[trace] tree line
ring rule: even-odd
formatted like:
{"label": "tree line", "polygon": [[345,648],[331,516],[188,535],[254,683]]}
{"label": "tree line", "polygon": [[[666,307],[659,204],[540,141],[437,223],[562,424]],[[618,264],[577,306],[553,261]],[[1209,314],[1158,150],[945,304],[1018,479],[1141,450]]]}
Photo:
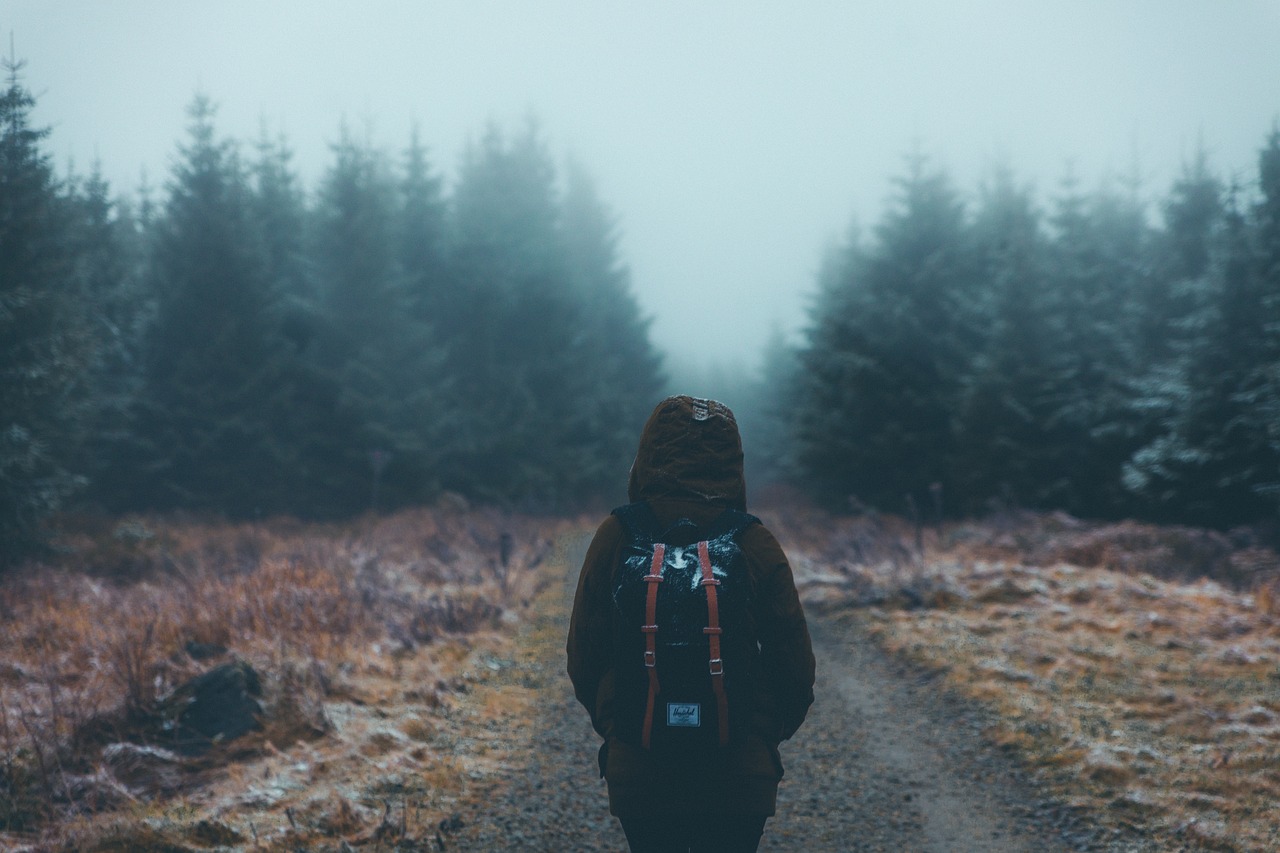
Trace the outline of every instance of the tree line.
{"label": "tree line", "polygon": [[11,64],[0,104],[0,536],[7,556],[36,540],[40,521],[61,506],[91,507],[105,511],[182,510],[246,517],[284,513],[326,519],[431,499],[448,490],[474,499],[555,509],[573,507],[616,490],[625,479],[637,433],[663,382],[662,369],[617,250],[614,218],[581,167],[558,168],[534,124],[511,133],[493,125],[466,149],[452,192],[447,192],[417,134],[394,156],[341,127],[326,170],[312,193],[299,183],[287,141],[266,133],[249,145],[219,135],[214,104],[198,95],[189,108],[189,127],[163,191],[116,197],[96,167],[88,175],[56,175],[18,64]]}
{"label": "tree line", "polygon": [[[319,185],[302,187],[286,140],[266,133],[248,144],[220,135],[212,102],[196,96],[164,190],[116,195],[99,173],[56,175],[18,65],[10,64],[0,111],[0,556],[36,541],[41,520],[60,508],[214,512],[238,518],[282,514],[323,519],[431,500],[443,493],[552,511],[618,497],[643,419],[664,387],[663,370],[619,255],[613,216],[580,166],[558,169],[535,125],[509,133],[493,125],[467,147],[449,192],[416,134],[393,155],[340,126]],[[1070,175],[1045,207],[1007,169],[995,171],[971,201],[923,157],[910,158],[891,203],[868,236],[854,229],[826,258],[800,345],[770,341],[760,381],[734,399],[756,458],[752,479],[791,479],[833,508],[969,515],[1006,505],[1219,526],[1274,518],[1280,493],[1280,136],[1264,140],[1254,180],[1225,182],[1200,154],[1187,164],[1154,216],[1134,185],[1085,191]]]}
{"label": "tree line", "polygon": [[996,170],[969,205],[944,171],[915,156],[898,180],[892,202],[868,238],[855,232],[828,256],[802,343],[773,357],[766,385],[791,388],[773,422],[787,436],[789,475],[840,509],[863,504],[898,513],[980,514],[994,506],[1065,510],[1084,517],[1132,517],[1221,527],[1276,518],[1280,486],[1280,128],[1261,146],[1255,180],[1227,182],[1211,169],[1203,152],[1187,163],[1153,219],[1133,183],[1087,192],[1069,175],[1045,209],[1007,169]]}

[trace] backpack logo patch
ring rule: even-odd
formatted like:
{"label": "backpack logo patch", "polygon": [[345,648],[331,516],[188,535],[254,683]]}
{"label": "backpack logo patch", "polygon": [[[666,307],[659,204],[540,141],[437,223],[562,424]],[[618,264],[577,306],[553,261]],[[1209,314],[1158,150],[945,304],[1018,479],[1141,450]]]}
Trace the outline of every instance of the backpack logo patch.
{"label": "backpack logo patch", "polygon": [[701,727],[701,705],[697,703],[667,703],[667,727]]}

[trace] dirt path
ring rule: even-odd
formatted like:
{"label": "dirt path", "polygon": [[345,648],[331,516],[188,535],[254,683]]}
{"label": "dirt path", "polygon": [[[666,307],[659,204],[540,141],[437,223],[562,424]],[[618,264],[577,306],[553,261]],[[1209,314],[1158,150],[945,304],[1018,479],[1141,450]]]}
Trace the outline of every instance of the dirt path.
{"label": "dirt path", "polygon": [[445,849],[477,851],[550,851],[574,853],[626,853],[627,845],[617,821],[610,816],[604,782],[597,776],[596,753],[599,743],[585,713],[574,697],[564,667],[564,646],[577,572],[590,537],[580,536],[558,543],[555,565],[548,567],[549,572],[563,572],[563,583],[555,583],[541,594],[535,604],[538,613],[519,646],[525,653],[497,676],[499,690],[504,682],[532,686],[537,698],[526,708],[536,721],[520,755],[513,756],[510,776],[487,786],[470,812],[462,815],[464,825]]}
{"label": "dirt path", "polygon": [[[866,641],[854,619],[810,616],[819,669],[818,698],[801,733],[782,747],[787,774],[780,791],[778,815],[768,824],[761,851],[935,851],[939,853],[1002,853],[1009,851],[1124,850],[1094,837],[1048,802],[1041,802],[1010,760],[981,743],[982,720],[935,690],[929,679],[899,667]],[[447,849],[486,851],[626,851],[626,844],[616,821],[609,816],[604,786],[595,769],[597,740],[563,673],[563,644],[574,583],[586,541],[563,542],[560,560],[566,582],[542,594],[537,618],[521,644],[523,653],[495,677],[499,690],[504,682],[533,688],[528,712],[535,716],[521,754],[510,756],[511,774],[488,785],[463,816],[463,828],[449,837]]]}
{"label": "dirt path", "polygon": [[1089,847],[1065,842],[1058,824],[1063,822],[1051,804],[1037,800],[1029,784],[1012,762],[980,741],[981,720],[938,693],[930,679],[897,666],[865,638],[854,624],[809,616],[818,664],[817,699],[801,732],[782,749],[788,772],[780,791],[778,814],[772,821],[761,851],[930,851],[937,853],[1004,853],[1035,850],[1049,853]]}

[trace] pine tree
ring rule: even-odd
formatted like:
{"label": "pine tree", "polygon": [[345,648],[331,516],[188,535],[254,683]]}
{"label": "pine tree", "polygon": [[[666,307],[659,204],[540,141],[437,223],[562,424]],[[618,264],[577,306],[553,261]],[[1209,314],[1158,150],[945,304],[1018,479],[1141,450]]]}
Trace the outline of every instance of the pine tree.
{"label": "pine tree", "polygon": [[1221,182],[1210,170],[1207,155],[1202,149],[1184,168],[1181,176],[1174,184],[1164,208],[1165,225],[1155,249],[1155,268],[1140,302],[1138,337],[1138,355],[1140,363],[1147,366],[1171,365],[1183,361],[1200,314],[1204,311],[1212,286],[1208,280],[1215,243],[1218,239],[1224,213]]}
{"label": "pine tree", "polygon": [[567,172],[567,187],[563,203],[563,228],[569,274],[581,306],[582,320],[574,335],[583,337],[584,358],[577,367],[592,404],[564,414],[562,440],[578,444],[581,460],[575,467],[576,487],[587,493],[614,492],[625,481],[634,451],[635,438],[659,395],[663,380],[660,358],[649,340],[648,327],[631,287],[629,271],[620,263],[615,219],[600,198],[591,179],[579,164],[570,163]]}
{"label": "pine tree", "polygon": [[553,162],[535,125],[510,141],[494,126],[465,153],[455,197],[454,282],[445,314],[452,332],[447,344],[450,371],[456,383],[455,405],[461,416],[448,440],[451,450],[443,473],[448,487],[482,497],[549,504],[572,498],[564,450],[557,442],[564,417],[584,406],[581,371],[587,360],[581,310],[569,282]]}
{"label": "pine tree", "polygon": [[340,409],[358,426],[345,440],[344,465],[371,488],[379,480],[381,502],[391,505],[413,499],[426,490],[421,425],[415,419],[418,399],[433,377],[415,370],[422,355],[422,321],[413,313],[408,281],[400,263],[403,221],[394,172],[386,155],[359,140],[344,126],[333,149],[334,159],[322,182],[316,214],[315,249],[317,279],[324,322],[318,364],[341,389]]}
{"label": "pine tree", "polygon": [[1008,169],[999,169],[984,192],[972,230],[986,295],[980,301],[987,331],[985,344],[965,382],[958,414],[958,443],[955,463],[957,499],[966,512],[982,511],[990,501],[1036,507],[1052,506],[1053,495],[1062,489],[1056,456],[1061,438],[1053,433],[1053,359],[1061,342],[1055,340],[1045,269],[1046,240],[1029,189],[1018,187]]}
{"label": "pine tree", "polygon": [[454,331],[446,327],[445,314],[451,282],[448,206],[443,195],[441,179],[433,172],[416,126],[404,155],[398,186],[398,210],[396,223],[397,267],[407,305],[403,357],[398,360],[396,383],[403,425],[401,454],[413,460],[413,465],[401,464],[402,492],[419,500],[431,498],[442,488],[442,472],[450,453],[448,438],[462,420],[456,408],[446,403],[456,390],[447,369],[447,346]]}
{"label": "pine tree", "polygon": [[400,204],[398,250],[397,258],[406,280],[409,301],[415,316],[428,323],[433,322],[443,291],[447,286],[448,262],[448,210],[443,194],[441,179],[432,172],[426,150],[415,126],[404,156],[404,167],[399,189]]}
{"label": "pine tree", "polygon": [[139,455],[134,417],[145,379],[142,361],[143,334],[151,310],[143,286],[145,240],[129,203],[112,199],[109,186],[96,165],[84,183],[72,183],[70,196],[77,270],[94,346],[93,354],[80,378],[86,401],[86,428],[78,444],[77,467],[89,477],[88,499],[110,510],[128,504],[132,472],[120,464]]}
{"label": "pine tree", "polygon": [[1126,495],[1120,483],[1123,465],[1140,441],[1140,427],[1134,420],[1131,402],[1137,359],[1134,333],[1139,296],[1147,287],[1148,232],[1144,211],[1135,192],[1124,195],[1103,190],[1087,197],[1079,192],[1072,177],[1068,176],[1051,220],[1053,239],[1050,249],[1050,292],[1054,296],[1050,309],[1058,327],[1053,338],[1060,343],[1053,367],[1054,405],[1048,417],[1058,439],[1052,504],[1076,514],[1097,517],[1117,514],[1125,505]]}
{"label": "pine tree", "polygon": [[798,391],[801,386],[801,369],[798,350],[776,326],[766,340],[762,352],[759,370],[748,382],[741,402],[733,406],[743,438],[747,484],[752,489],[778,485],[800,480],[793,456],[792,420],[799,403]]}
{"label": "pine tree", "polygon": [[1186,357],[1178,406],[1157,437],[1134,454],[1125,471],[1125,483],[1148,500],[1157,519],[1214,526],[1253,521],[1266,515],[1270,507],[1264,496],[1276,476],[1278,456],[1268,433],[1273,427],[1268,415],[1270,395],[1265,376],[1275,329],[1267,317],[1270,301],[1254,230],[1233,192],[1225,208],[1221,241],[1212,269],[1213,290],[1191,350]]}
{"label": "pine tree", "polygon": [[1280,125],[1271,131],[1259,158],[1259,181],[1261,197],[1255,209],[1255,215],[1258,288],[1262,296],[1263,327],[1264,337],[1259,361],[1251,378],[1250,396],[1246,399],[1254,408],[1254,413],[1266,426],[1269,439],[1269,459],[1262,464],[1255,487],[1260,494],[1269,497],[1273,510],[1280,505]]}
{"label": "pine tree", "polygon": [[338,142],[332,146],[334,161],[322,181],[317,212],[315,249],[321,299],[329,318],[337,323],[334,354],[346,359],[355,357],[364,344],[385,337],[408,305],[402,282],[397,275],[396,192],[391,169],[384,155],[355,139],[348,127],[342,126]]}
{"label": "pine tree", "polygon": [[157,313],[147,338],[146,388],[140,414],[141,431],[147,442],[147,456],[139,461],[138,479],[148,486],[140,501],[147,506],[216,510],[239,516],[282,510],[288,499],[279,487],[282,464],[269,412],[279,392],[272,369],[281,351],[282,340],[273,334],[272,312],[276,302],[252,212],[250,188],[234,144],[217,138],[213,121],[215,109],[206,97],[198,96],[190,107],[190,138],[180,150],[163,215],[156,223],[156,242],[150,275]]}
{"label": "pine tree", "polygon": [[1222,242],[1225,211],[1221,183],[1210,170],[1206,154],[1201,150],[1184,168],[1164,206],[1164,227],[1154,244],[1154,271],[1144,291],[1139,294],[1139,322],[1136,329],[1136,360],[1130,407],[1140,426],[1139,438],[1122,474],[1122,481],[1135,497],[1137,510],[1168,519],[1178,518],[1171,511],[1178,488],[1159,471],[1168,471],[1168,453],[1175,452],[1171,437],[1184,417],[1191,392],[1192,359],[1209,344],[1206,337],[1212,327],[1217,280],[1215,266]]}
{"label": "pine tree", "polygon": [[266,332],[272,343],[272,356],[262,369],[276,390],[261,414],[271,425],[279,463],[274,476],[271,505],[308,517],[328,517],[348,514],[368,507],[368,466],[355,450],[360,423],[345,405],[339,378],[322,363],[325,325],[310,244],[311,215],[292,163],[292,152],[284,137],[270,138],[264,130],[256,146],[257,156],[251,167],[250,215],[259,238],[270,300],[264,317]]}
{"label": "pine tree", "polygon": [[0,563],[9,561],[39,540],[38,525],[81,481],[68,466],[81,427],[83,392],[76,380],[91,353],[72,252],[70,215],[46,153],[40,148],[49,131],[31,127],[31,113],[36,101],[20,80],[21,63],[7,62],[8,82],[0,100],[0,542]]}
{"label": "pine tree", "polygon": [[825,271],[802,359],[805,375],[797,417],[798,460],[805,477],[818,493],[836,504],[851,498],[891,511],[903,511],[909,500],[923,501],[935,483],[946,484],[953,455],[952,413],[979,342],[974,312],[975,284],[963,205],[943,172],[926,170],[923,160],[916,157],[898,187],[897,201],[876,230],[876,243],[868,252],[850,245]]}
{"label": "pine tree", "polygon": [[306,349],[314,332],[315,288],[307,255],[307,236],[308,214],[304,194],[292,166],[293,153],[284,137],[271,138],[264,127],[256,144],[256,157],[250,168],[251,187],[250,204],[252,219],[265,255],[266,274],[271,282],[270,288],[285,304],[289,324],[288,333],[300,349]]}

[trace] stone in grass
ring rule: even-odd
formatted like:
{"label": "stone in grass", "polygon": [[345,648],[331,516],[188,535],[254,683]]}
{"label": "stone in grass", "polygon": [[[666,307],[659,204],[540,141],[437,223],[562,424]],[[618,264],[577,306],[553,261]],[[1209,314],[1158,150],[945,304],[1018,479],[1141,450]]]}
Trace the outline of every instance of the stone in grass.
{"label": "stone in grass", "polygon": [[234,739],[261,727],[261,683],[258,673],[244,661],[232,661],[218,666],[177,687],[159,703],[165,729],[173,738],[175,747],[186,754],[199,754],[215,743]]}

